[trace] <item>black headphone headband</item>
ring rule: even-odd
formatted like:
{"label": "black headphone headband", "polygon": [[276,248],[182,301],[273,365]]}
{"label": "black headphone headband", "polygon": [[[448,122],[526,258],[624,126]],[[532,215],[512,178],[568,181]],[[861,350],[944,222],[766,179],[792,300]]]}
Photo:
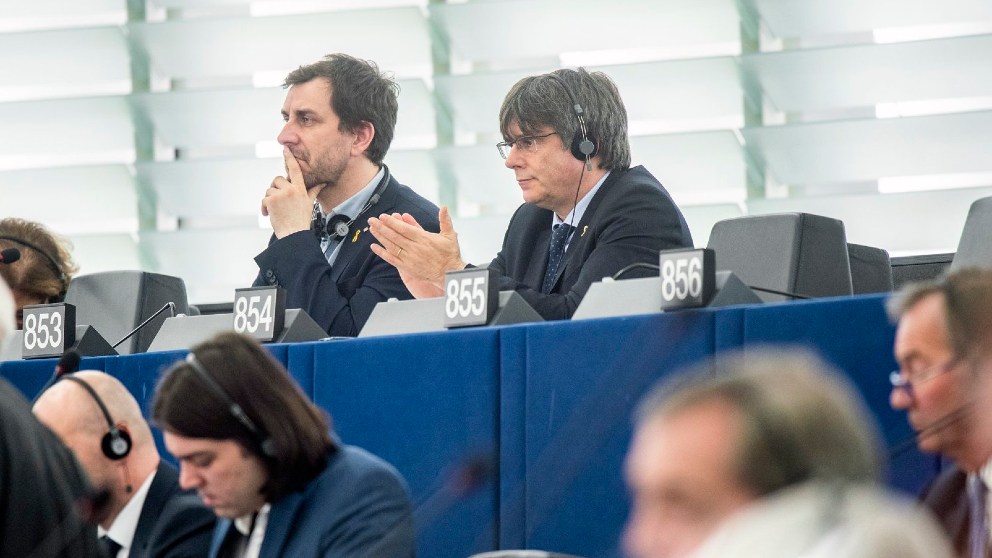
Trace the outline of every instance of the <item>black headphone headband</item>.
{"label": "black headphone headband", "polygon": [[105,456],[112,460],[120,460],[128,455],[132,446],[132,441],[128,433],[118,428],[105,404],[91,385],[83,379],[71,374],[61,376],[61,380],[66,380],[74,382],[83,388],[97,404],[108,425],[109,431],[101,440],[101,447]]}
{"label": "black headphone headband", "polygon": [[263,454],[267,456],[275,456],[274,444],[271,438],[267,437],[263,433],[243,410],[239,404],[234,401],[223,387],[210,375],[205,367],[191,350],[187,355],[185,360],[194,372],[208,387],[224,405],[235,419],[249,431],[256,440]]}
{"label": "black headphone headband", "polygon": [[588,169],[591,170],[590,158],[597,152],[597,145],[589,138],[584,116],[584,110],[571,90],[562,78],[552,73],[544,74],[548,78],[558,83],[562,88],[571,102],[574,113],[578,123],[578,128],[577,132],[573,138],[571,146],[571,152],[576,158],[586,163]]}
{"label": "black headphone headband", "polygon": [[20,238],[10,236],[0,235],[0,240],[8,240],[20,244],[33,250],[41,255],[55,274],[62,286],[57,298],[56,302],[60,302],[64,299],[68,284],[67,277],[53,256],[35,244]]}
{"label": "black headphone headband", "polygon": [[338,214],[329,218],[321,229],[320,220],[321,213],[319,205],[315,200],[312,215],[311,228],[320,240],[325,234],[333,241],[340,241],[347,237],[354,222],[371,209],[380,199],[391,178],[390,172],[387,166],[383,164],[384,175],[377,185],[369,199],[355,217],[351,218],[343,214]]}

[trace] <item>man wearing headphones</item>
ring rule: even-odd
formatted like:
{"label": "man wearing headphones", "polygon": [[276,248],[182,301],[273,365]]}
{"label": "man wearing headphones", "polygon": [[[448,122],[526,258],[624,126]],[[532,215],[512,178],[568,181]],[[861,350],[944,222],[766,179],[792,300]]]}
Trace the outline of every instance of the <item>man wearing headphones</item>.
{"label": "man wearing headphones", "polygon": [[108,491],[109,501],[98,531],[109,558],[140,557],[185,557],[206,556],[215,520],[213,514],[201,504],[196,496],[180,491],[176,469],[161,460],[148,425],[142,416],[138,403],[118,380],[102,372],[87,371],[63,376],[37,399],[33,409],[36,417],[53,431],[74,453],[95,487]]}
{"label": "man wearing headphones", "polygon": [[255,286],[279,285],[287,290],[287,308],[302,308],[332,336],[356,336],[377,303],[392,298],[411,298],[396,270],[369,251],[371,240],[366,223],[369,216],[383,212],[409,213],[428,230],[438,231],[436,206],[393,178],[383,161],[393,137],[397,114],[397,84],[380,73],[374,63],[334,53],[317,62],[292,71],[283,82],[289,89],[281,112],[286,123],[277,139],[283,146],[287,175],[274,178],[262,201],[261,213],[270,217],[274,233],[267,248],[255,258],[260,271]]}
{"label": "man wearing headphones", "polygon": [[221,517],[214,534],[210,558],[293,558],[411,558],[414,554],[412,506],[403,480],[389,464],[358,448],[341,444],[331,436],[329,417],[308,399],[287,373],[253,338],[232,333],[222,333],[192,349],[185,361],[170,367],[157,387],[152,406],[154,421],[164,429],[166,446],[180,463],[180,484],[185,488],[196,489],[205,504]]}
{"label": "man wearing headphones", "polygon": [[[508,168],[513,170],[525,202],[512,216],[501,250],[488,266],[499,274],[499,290],[515,290],[545,319],[569,319],[592,283],[635,263],[657,264],[659,250],[693,246],[684,217],[662,185],[642,166],[631,168],[626,110],[615,85],[605,74],[579,68],[524,78],[515,84],[503,101],[499,117],[503,141],[496,145]],[[406,285],[416,297],[442,296],[444,272],[466,268],[446,207],[440,213],[441,234],[424,231],[415,215],[385,214],[369,220],[371,231],[379,243],[371,249],[398,269]],[[645,276],[651,273],[638,269],[628,277]]]}

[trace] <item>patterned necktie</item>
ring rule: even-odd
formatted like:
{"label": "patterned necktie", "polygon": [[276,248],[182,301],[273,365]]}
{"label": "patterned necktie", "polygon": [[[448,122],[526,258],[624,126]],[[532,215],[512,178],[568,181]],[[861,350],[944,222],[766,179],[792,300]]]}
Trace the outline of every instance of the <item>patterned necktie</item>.
{"label": "patterned necktie", "polygon": [[550,244],[547,268],[542,287],[542,293],[546,294],[550,293],[555,282],[555,278],[564,254],[568,239],[576,227],[566,224],[560,224],[553,227],[551,242]]}
{"label": "patterned necktie", "polygon": [[986,548],[988,540],[988,524],[986,514],[986,505],[988,489],[979,474],[970,474],[967,479],[967,491],[969,499],[970,531],[970,558],[986,558]]}
{"label": "patterned necktie", "polygon": [[100,537],[100,543],[103,548],[105,553],[108,558],[116,558],[122,546],[106,535]]}

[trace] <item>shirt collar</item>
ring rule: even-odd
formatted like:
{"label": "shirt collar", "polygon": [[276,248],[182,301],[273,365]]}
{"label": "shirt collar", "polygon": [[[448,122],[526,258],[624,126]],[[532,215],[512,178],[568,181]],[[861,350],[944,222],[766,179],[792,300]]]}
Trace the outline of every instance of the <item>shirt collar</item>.
{"label": "shirt collar", "polygon": [[267,503],[261,507],[257,513],[248,514],[235,519],[233,523],[234,528],[243,535],[249,537],[244,556],[247,558],[256,558],[260,555],[261,545],[264,539],[267,526],[268,518],[271,508],[271,504]]}
{"label": "shirt collar", "polygon": [[[379,171],[368,184],[355,194],[331,210],[330,215],[346,214],[350,219],[357,217],[359,213],[364,206],[371,198],[377,186],[385,174],[385,166],[380,166]],[[325,215],[322,208],[317,204],[322,218],[326,218],[329,215]]]}
{"label": "shirt collar", "polygon": [[105,530],[98,525],[98,537],[106,535],[124,549],[130,549],[145,501],[151,485],[158,471],[154,471],[145,480],[114,520],[109,529]]}
{"label": "shirt collar", "polygon": [[576,225],[580,222],[584,214],[592,199],[610,174],[611,171],[607,171],[601,179],[581,198],[573,209],[564,219],[560,219],[556,213],[552,212],[553,216],[552,226],[554,226],[565,223]]}

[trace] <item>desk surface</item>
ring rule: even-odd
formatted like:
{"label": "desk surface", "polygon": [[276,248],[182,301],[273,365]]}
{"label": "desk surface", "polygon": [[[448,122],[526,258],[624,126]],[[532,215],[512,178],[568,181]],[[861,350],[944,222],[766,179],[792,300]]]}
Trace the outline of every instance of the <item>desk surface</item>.
{"label": "desk surface", "polygon": [[[392,462],[407,479],[417,507],[419,556],[459,558],[494,548],[542,548],[591,557],[621,556],[618,541],[629,504],[622,478],[622,461],[631,433],[630,413],[641,396],[656,381],[714,353],[776,342],[808,346],[850,376],[862,393],[890,447],[911,433],[903,415],[888,408],[888,371],[895,368],[892,350],[894,331],[883,312],[884,297],[878,295],[638,316],[270,346],[308,395],[332,414],[335,428],[346,442],[362,446]],[[184,355],[180,352],[83,359],[83,367],[102,369],[122,380],[146,409],[161,371]],[[891,484],[913,492],[937,471],[937,460],[912,451],[891,462]],[[1,363],[0,374],[32,396],[49,377],[55,360]],[[461,494],[449,484],[465,463],[493,455],[492,477],[471,493]]]}

